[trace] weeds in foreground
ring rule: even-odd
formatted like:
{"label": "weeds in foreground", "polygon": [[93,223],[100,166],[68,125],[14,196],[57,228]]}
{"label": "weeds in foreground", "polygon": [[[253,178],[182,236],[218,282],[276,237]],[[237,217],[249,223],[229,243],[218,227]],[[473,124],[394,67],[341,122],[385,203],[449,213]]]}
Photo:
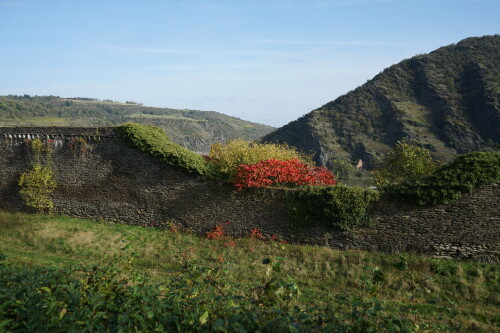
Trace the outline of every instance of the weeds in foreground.
{"label": "weeds in foreground", "polygon": [[[259,239],[257,231],[249,232],[247,237],[210,239],[202,238],[176,230],[138,227],[42,215],[0,212],[0,251],[7,255],[7,262],[21,271],[25,265],[40,267],[54,267],[64,270],[73,265],[98,265],[103,257],[115,258],[134,254],[135,260],[130,264],[131,274],[141,274],[146,285],[168,284],[187,269],[208,270],[220,277],[220,288],[232,288],[235,295],[263,301],[264,295],[278,291],[284,295],[295,292],[294,283],[299,292],[284,305],[289,313],[294,313],[296,305],[302,312],[314,307],[316,314],[332,313],[343,318],[346,325],[351,321],[342,314],[352,313],[356,302],[362,303],[356,313],[364,313],[368,316],[373,310],[383,317],[394,315],[418,325],[421,331],[469,331],[493,331],[499,328],[500,308],[500,289],[498,265],[442,260],[408,254],[396,255],[355,251],[338,251],[316,246],[300,246],[285,244],[264,235],[265,240]],[[277,264],[276,269],[268,277],[267,270]],[[270,263],[262,264],[267,257]],[[209,320],[213,314],[209,310]]]}
{"label": "weeds in foreground", "polygon": [[147,283],[145,278],[130,270],[131,259],[117,266],[100,263],[96,265],[73,267],[62,270],[52,269],[19,269],[13,265],[0,264],[0,271],[3,278],[0,282],[0,328],[10,331],[49,331],[54,332],[77,331],[222,331],[227,332],[258,331],[262,332],[293,331],[299,332],[392,331],[414,332],[419,327],[409,319],[385,310],[377,300],[363,301],[344,296],[337,299],[345,307],[352,307],[352,311],[343,312],[331,307],[301,307],[297,300],[301,294],[297,285],[291,277],[282,278],[282,258],[265,258],[261,263],[266,266],[266,282],[251,293],[243,293],[229,281],[230,270],[209,268],[193,264],[184,266],[164,284],[154,285]]}

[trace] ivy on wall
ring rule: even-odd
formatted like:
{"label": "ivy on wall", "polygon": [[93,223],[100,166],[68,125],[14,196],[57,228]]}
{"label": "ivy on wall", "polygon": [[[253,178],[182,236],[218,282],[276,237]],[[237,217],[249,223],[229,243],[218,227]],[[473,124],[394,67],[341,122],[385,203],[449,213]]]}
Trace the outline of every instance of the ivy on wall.
{"label": "ivy on wall", "polygon": [[315,186],[302,187],[297,189],[287,189],[285,193],[286,202],[288,210],[288,219],[291,225],[295,227],[306,227],[318,222],[343,230],[346,230],[367,221],[369,217],[369,206],[379,200],[379,193],[374,190],[358,187],[349,187],[337,185],[335,186],[325,186],[321,187]]}
{"label": "ivy on wall", "polygon": [[18,183],[20,187],[20,194],[26,206],[32,208],[38,212],[51,212],[53,208],[53,202],[50,197],[56,187],[56,183],[53,176],[52,159],[52,149],[49,141],[45,143],[38,139],[33,140],[26,140],[25,144],[29,147],[32,154],[32,165],[29,169],[22,173]]}
{"label": "ivy on wall", "polygon": [[73,157],[79,156],[80,157],[85,158],[93,148],[84,138],[80,137],[76,138],[72,138],[72,140],[68,143],[68,147],[69,147]]}
{"label": "ivy on wall", "polygon": [[388,186],[382,189],[389,197],[421,205],[430,205],[447,204],[459,198],[463,194],[492,183],[500,181],[500,152],[497,151],[493,152],[475,152],[459,156],[453,161],[435,170],[431,175],[415,179],[404,181],[398,184]]}
{"label": "ivy on wall", "polygon": [[117,127],[116,131],[123,140],[128,144],[142,151],[157,157],[167,165],[176,169],[184,171],[188,173],[206,176],[210,174],[209,168],[203,157],[181,146],[170,141],[162,128],[134,123],[129,122]]}

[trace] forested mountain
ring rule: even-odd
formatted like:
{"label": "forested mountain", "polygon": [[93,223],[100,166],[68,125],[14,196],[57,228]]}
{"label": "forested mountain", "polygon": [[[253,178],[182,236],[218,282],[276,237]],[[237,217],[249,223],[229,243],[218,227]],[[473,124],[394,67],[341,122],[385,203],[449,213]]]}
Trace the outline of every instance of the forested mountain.
{"label": "forested mountain", "polygon": [[62,98],[54,96],[11,96],[0,96],[0,126],[108,126],[117,125],[129,121],[158,126],[163,128],[171,140],[194,151],[205,152],[209,150],[211,145],[216,142],[223,142],[230,138],[257,139],[272,131],[273,127],[242,120],[216,112],[210,111],[182,110],[163,108],[147,107],[135,102],[118,103],[111,101],[102,101],[90,98]]}
{"label": "forested mountain", "polygon": [[431,149],[432,154],[438,159],[447,160],[458,154],[481,150],[498,150],[500,146],[500,35],[464,39],[456,44],[440,48],[428,54],[415,56],[388,68],[363,85],[267,135],[263,140],[273,142],[284,142],[297,147],[302,151],[315,153],[315,159],[319,164],[329,166],[335,157],[353,162],[362,158],[368,168],[373,167],[376,159],[391,150],[397,140],[408,137]]}

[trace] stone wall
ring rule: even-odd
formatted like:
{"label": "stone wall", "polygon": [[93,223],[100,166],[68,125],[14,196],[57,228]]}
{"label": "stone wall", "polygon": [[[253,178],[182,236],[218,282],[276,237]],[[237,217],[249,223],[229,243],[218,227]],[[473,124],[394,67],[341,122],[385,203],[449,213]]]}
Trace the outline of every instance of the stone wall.
{"label": "stone wall", "polygon": [[[265,229],[267,223],[278,226],[272,230],[285,235],[291,235],[286,226],[286,214],[282,191],[255,190],[237,192],[232,185],[210,182],[201,178],[170,168],[151,156],[124,144],[115,134],[112,128],[101,129],[97,135],[95,129],[23,128],[0,128],[0,157],[0,198],[2,208],[23,209],[23,204],[18,194],[17,182],[21,173],[30,167],[29,147],[24,141],[37,137],[54,140],[53,167],[57,183],[57,187],[53,197],[55,212],[77,217],[108,220],[135,225],[154,225],[159,226],[172,221],[181,227],[190,229],[201,234],[226,221],[232,222],[225,228],[236,236],[247,233],[253,228]],[[89,146],[84,153],[76,144],[76,149],[71,147],[73,139],[84,138]]]}
{"label": "stone wall", "polygon": [[368,225],[343,233],[333,232],[320,226],[310,229],[304,242],[321,243],[334,248],[345,249],[358,249],[396,253],[403,252],[413,252],[427,254],[443,258],[466,258],[489,262],[500,262],[500,184],[492,184],[464,195],[451,204],[432,207],[420,207],[393,201],[382,201],[373,207],[371,219]]}
{"label": "stone wall", "polygon": [[[238,192],[231,185],[211,182],[168,167],[149,155],[123,144],[112,128],[0,128],[0,207],[16,210],[24,210],[17,183],[20,176],[31,165],[30,148],[24,141],[38,138],[51,141],[53,149],[53,167],[58,187],[53,195],[54,212],[76,217],[100,219],[135,225],[149,225],[162,226],[171,221],[179,227],[203,234],[218,224],[230,221],[225,227],[228,233],[237,236],[246,235],[255,227],[269,235],[278,233],[291,241],[324,245],[340,249],[382,250],[392,252],[411,251],[445,257],[471,258],[479,260],[496,261],[500,258],[500,210],[499,199],[500,186],[495,184],[466,195],[450,205],[427,208],[414,207],[393,202],[381,202],[374,210],[370,224],[345,233],[329,229],[319,223],[304,230],[294,230],[288,224],[283,190],[246,189]],[[79,138],[85,139],[86,147],[74,143]]]}

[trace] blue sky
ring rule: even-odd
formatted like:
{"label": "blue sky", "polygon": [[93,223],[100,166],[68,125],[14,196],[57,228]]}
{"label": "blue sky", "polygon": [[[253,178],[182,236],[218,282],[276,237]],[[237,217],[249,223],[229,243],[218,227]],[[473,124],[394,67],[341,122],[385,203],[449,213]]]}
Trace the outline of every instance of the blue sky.
{"label": "blue sky", "polygon": [[0,0],[0,94],[57,95],[63,97],[91,97],[121,101],[132,100],[153,106],[217,111],[244,119],[276,126],[281,126],[357,87],[387,67],[413,55],[425,53],[468,37],[500,33],[500,0],[250,0],[204,0],[144,0],[140,1],[116,0]]}

